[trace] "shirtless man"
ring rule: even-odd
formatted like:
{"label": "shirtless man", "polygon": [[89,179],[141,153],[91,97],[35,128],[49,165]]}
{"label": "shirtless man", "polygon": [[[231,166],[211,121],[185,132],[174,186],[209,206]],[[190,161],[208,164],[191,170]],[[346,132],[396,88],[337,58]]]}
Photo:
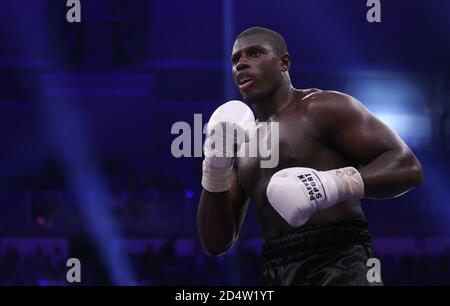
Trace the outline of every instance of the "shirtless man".
{"label": "shirtless man", "polygon": [[397,197],[422,184],[423,172],[421,165],[407,145],[388,127],[375,117],[355,98],[339,92],[314,89],[299,90],[292,86],[289,74],[291,62],[284,39],[279,33],[263,28],[249,28],[236,37],[232,53],[232,66],[233,76],[245,103],[232,105],[236,108],[223,114],[219,108],[214,116],[214,122],[220,122],[222,118],[236,117],[235,126],[251,120],[253,113],[260,122],[277,122],[279,126],[279,164],[274,168],[261,168],[259,157],[230,157],[225,164],[207,156],[203,162],[202,193],[198,208],[197,225],[203,249],[210,255],[218,256],[226,252],[237,239],[250,199],[255,205],[264,240],[263,253],[264,264],[259,282],[264,285],[370,285],[366,277],[368,269],[366,265],[369,258],[375,257],[360,201],[362,198],[383,199]]}

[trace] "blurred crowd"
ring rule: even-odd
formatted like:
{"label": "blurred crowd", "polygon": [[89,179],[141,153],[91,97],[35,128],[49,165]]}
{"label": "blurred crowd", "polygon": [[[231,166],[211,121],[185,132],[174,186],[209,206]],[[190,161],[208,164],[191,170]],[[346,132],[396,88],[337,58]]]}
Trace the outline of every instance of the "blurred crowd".
{"label": "blurred crowd", "polygon": [[[188,256],[177,256],[174,247],[173,240],[169,240],[157,250],[150,244],[146,245],[142,252],[128,252],[128,259],[131,264],[136,285],[225,285],[234,284],[253,285],[257,284],[258,273],[261,265],[260,256],[254,252],[241,248],[237,248],[230,254],[220,257],[212,257],[205,254],[200,250]],[[67,283],[66,274],[70,268],[65,266],[67,259],[61,256],[61,250],[57,248],[50,250],[43,250],[40,246],[36,247],[33,253],[28,255],[22,254],[16,248],[9,246],[3,250],[0,256],[0,285],[62,286],[75,285]],[[87,251],[81,262],[81,285],[113,285],[102,262],[97,260],[95,255],[90,256]],[[91,254],[96,253],[93,249]]]}
{"label": "blurred crowd", "polygon": [[[210,257],[199,250],[188,256],[180,256],[175,253],[174,240],[168,240],[157,250],[147,243],[141,252],[128,252],[128,258],[132,267],[135,281],[135,285],[257,285],[259,273],[262,266],[261,257],[258,251],[241,245],[234,247],[230,253],[220,257]],[[66,280],[66,274],[68,270],[60,249],[44,250],[38,246],[33,254],[27,255],[22,254],[12,246],[4,249],[0,257],[0,285],[11,285],[66,286],[71,285]],[[450,247],[435,255],[403,255],[398,257],[390,255],[380,255],[382,277],[385,285],[435,285],[450,284]],[[104,266],[93,258],[88,258],[82,262],[81,285],[108,285],[112,284]]]}

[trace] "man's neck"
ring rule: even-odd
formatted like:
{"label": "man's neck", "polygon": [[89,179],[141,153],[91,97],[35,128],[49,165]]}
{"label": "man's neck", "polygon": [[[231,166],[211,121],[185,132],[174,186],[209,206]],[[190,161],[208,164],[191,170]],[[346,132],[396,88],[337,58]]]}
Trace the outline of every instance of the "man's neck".
{"label": "man's neck", "polygon": [[285,82],[274,94],[251,104],[259,121],[268,121],[271,117],[275,116],[288,105],[289,105],[294,95],[295,89],[290,82]]}

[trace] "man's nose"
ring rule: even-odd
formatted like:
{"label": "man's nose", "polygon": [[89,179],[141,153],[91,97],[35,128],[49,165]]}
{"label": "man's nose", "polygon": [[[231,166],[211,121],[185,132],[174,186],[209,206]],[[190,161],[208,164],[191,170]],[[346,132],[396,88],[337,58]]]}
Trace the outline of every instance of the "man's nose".
{"label": "man's nose", "polygon": [[236,66],[236,70],[239,71],[243,69],[248,68],[249,66],[247,59],[243,56],[239,59],[239,61]]}

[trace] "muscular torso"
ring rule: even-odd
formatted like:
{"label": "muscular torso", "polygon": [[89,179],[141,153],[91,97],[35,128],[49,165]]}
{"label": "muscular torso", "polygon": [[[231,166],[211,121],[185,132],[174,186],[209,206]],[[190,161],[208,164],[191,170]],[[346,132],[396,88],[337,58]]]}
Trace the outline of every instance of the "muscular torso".
{"label": "muscular torso", "polygon": [[[237,162],[237,172],[240,185],[255,205],[263,235],[266,240],[280,236],[294,230],[275,210],[267,200],[266,189],[272,175],[282,169],[293,167],[307,167],[322,171],[349,166],[359,167],[326,141],[308,116],[308,103],[313,103],[315,89],[297,91],[294,101],[285,107],[274,120],[279,123],[279,162],[275,168],[262,168],[260,157],[238,157]],[[326,210],[320,211],[311,216],[307,224],[324,223],[346,219],[365,219],[359,202],[347,202],[339,203]],[[260,132],[265,134],[266,129],[260,128]]]}

